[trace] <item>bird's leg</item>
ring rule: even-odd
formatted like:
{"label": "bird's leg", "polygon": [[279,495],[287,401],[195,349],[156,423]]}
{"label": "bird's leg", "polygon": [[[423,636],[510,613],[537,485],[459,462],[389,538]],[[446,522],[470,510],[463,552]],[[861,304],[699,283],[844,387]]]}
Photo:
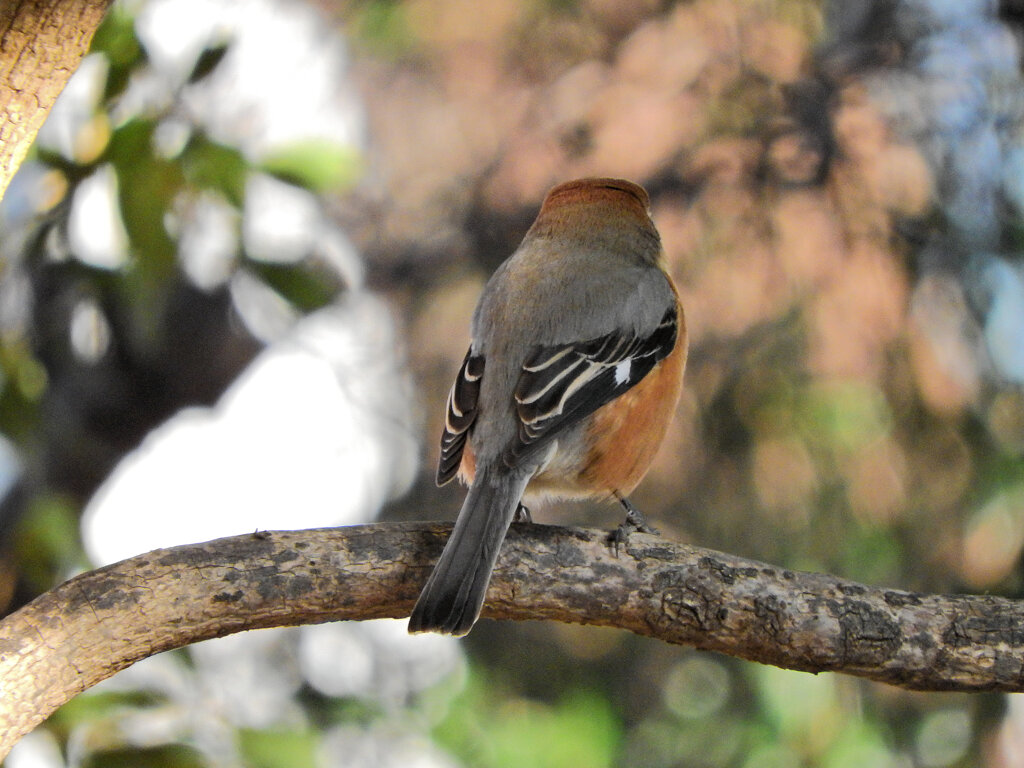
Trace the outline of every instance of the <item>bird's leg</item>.
{"label": "bird's leg", "polygon": [[529,510],[526,506],[519,502],[512,521],[514,523],[532,523],[532,518]]}
{"label": "bird's leg", "polygon": [[658,534],[657,530],[648,524],[644,515],[625,497],[616,491],[613,496],[622,504],[626,512],[626,520],[611,533],[610,538],[616,556],[618,555],[619,547],[627,542],[630,534],[635,531],[651,534]]}
{"label": "bird's leg", "polygon": [[615,495],[626,511],[626,519],[624,525],[632,528],[642,533],[658,534],[658,532],[654,527],[649,525],[643,513],[638,509],[626,498],[616,492]]}

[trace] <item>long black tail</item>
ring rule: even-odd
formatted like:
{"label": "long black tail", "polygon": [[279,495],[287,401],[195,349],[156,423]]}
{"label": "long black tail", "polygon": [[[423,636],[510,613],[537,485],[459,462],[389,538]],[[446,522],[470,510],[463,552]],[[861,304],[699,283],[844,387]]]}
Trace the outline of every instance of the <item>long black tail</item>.
{"label": "long black tail", "polygon": [[408,630],[413,633],[431,631],[460,636],[467,634],[479,616],[498,553],[529,478],[510,476],[492,478],[478,474],[470,488],[451,535],[410,616]]}

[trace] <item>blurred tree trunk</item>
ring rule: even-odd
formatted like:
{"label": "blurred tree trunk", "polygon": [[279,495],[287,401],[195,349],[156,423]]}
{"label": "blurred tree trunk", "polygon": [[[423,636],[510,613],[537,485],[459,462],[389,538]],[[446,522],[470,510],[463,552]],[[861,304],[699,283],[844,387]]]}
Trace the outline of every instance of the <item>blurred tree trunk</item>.
{"label": "blurred tree trunk", "polygon": [[[513,524],[493,577],[483,615],[490,618],[550,620],[617,627],[659,639],[797,670],[843,672],[918,690],[1023,691],[1024,603],[990,596],[927,595],[865,586],[827,575],[794,571],[636,533],[616,552],[602,530]],[[251,534],[151,552],[75,577],[0,621],[0,760],[21,736],[76,694],[146,656],[195,642],[248,629],[343,620],[407,616],[450,531],[450,524],[380,523],[344,528]]]}
{"label": "blurred tree trunk", "polygon": [[57,98],[88,49],[93,36],[112,0],[0,0],[0,197],[1,199]]}

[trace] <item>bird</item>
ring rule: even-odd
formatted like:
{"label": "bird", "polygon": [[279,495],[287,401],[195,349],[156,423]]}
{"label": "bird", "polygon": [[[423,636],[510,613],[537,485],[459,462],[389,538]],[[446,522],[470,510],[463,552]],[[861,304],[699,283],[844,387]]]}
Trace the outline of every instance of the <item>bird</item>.
{"label": "bird", "polygon": [[667,269],[661,238],[652,220],[648,192],[631,181],[609,178],[583,178],[559,184],[548,192],[536,218],[514,253],[497,268],[485,285],[471,320],[471,342],[448,396],[436,480],[440,487],[458,476],[469,488],[452,532],[411,613],[407,630],[464,636],[478,619],[501,545],[512,522],[531,519],[525,502],[552,499],[616,499],[626,508],[628,524],[647,531],[643,517],[626,498],[644,477],[667,431],[680,396],[687,355],[687,330],[679,293]]}

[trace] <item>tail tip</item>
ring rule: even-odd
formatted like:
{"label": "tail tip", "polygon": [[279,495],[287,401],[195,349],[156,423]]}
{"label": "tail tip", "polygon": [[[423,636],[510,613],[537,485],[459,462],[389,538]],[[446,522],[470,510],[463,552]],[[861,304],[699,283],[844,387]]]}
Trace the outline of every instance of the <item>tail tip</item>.
{"label": "tail tip", "polygon": [[409,634],[418,634],[433,633],[458,637],[462,637],[468,634],[476,622],[477,615],[455,614],[442,617],[435,615],[430,615],[431,611],[423,610],[419,604],[414,609],[408,621],[407,630]]}

